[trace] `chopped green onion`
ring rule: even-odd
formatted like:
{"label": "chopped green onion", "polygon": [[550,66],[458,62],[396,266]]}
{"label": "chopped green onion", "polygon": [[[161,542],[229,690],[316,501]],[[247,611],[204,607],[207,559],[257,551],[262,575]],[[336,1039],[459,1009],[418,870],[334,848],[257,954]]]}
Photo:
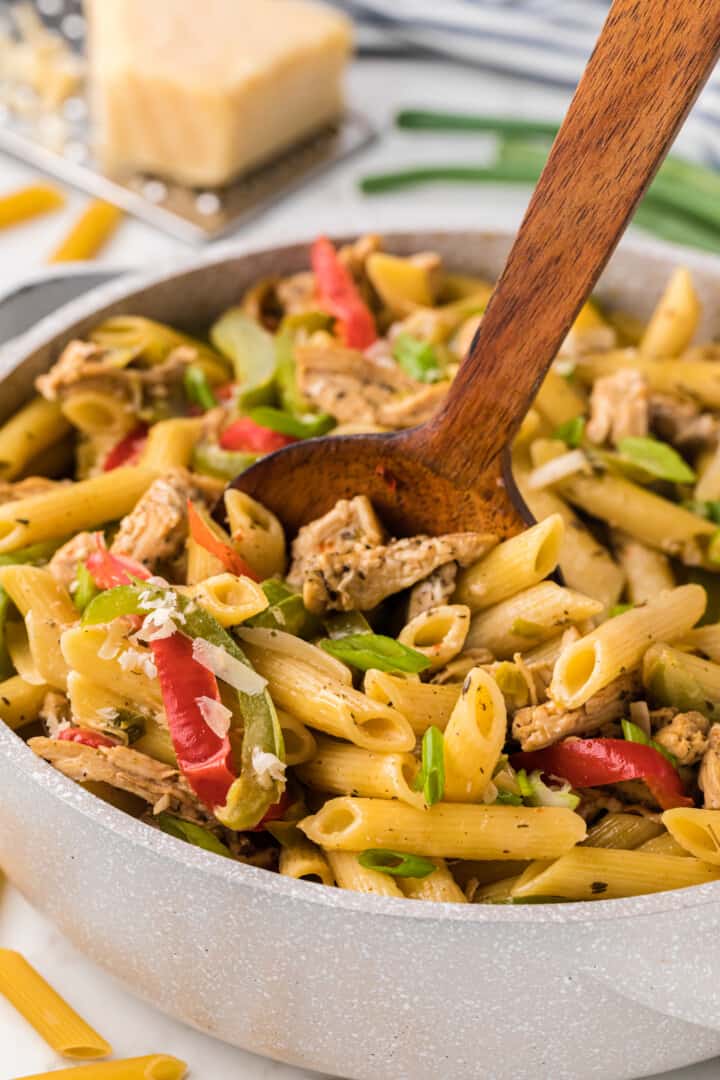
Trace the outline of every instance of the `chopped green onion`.
{"label": "chopped green onion", "polygon": [[443,799],[445,782],[444,745],[444,737],[441,731],[434,725],[427,729],[423,736],[422,743],[422,764],[413,784],[414,790],[423,792],[425,802],[428,807]]}
{"label": "chopped green onion", "polygon": [[579,415],[559,425],[554,432],[552,438],[564,441],[569,448],[576,448],[581,445],[584,435],[586,421],[583,416]]}
{"label": "chopped green onion", "polygon": [[400,643],[389,637],[370,633],[356,633],[337,639],[323,639],[317,643],[327,652],[338,659],[361,670],[377,669],[382,671],[391,672],[419,673],[430,666],[430,660],[421,653]]}
{"label": "chopped green onion", "polygon": [[525,769],[520,769],[516,774],[516,780],[522,797],[529,799],[533,797],[534,793],[534,789]]}
{"label": "chopped green onion", "polygon": [[517,635],[531,639],[540,637],[544,634],[544,629],[541,625],[529,620],[522,618],[516,618],[511,625],[511,633]]}
{"label": "chopped green onion", "polygon": [[158,826],[163,832],[203,849],[225,857],[232,858],[232,854],[229,848],[212,833],[201,826],[175,816],[166,812],[161,812],[155,819]]}
{"label": "chopped green onion", "polygon": [[92,576],[84,563],[79,563],[76,571],[75,582],[75,588],[72,593],[73,602],[78,611],[83,612],[100,591],[96,585]]}
{"label": "chopped green onion", "polygon": [[618,604],[611,606],[608,612],[608,618],[613,618],[633,609],[634,604],[630,603],[618,603]]}
{"label": "chopped green onion", "polygon": [[289,412],[269,406],[259,406],[249,411],[250,419],[257,424],[290,437],[301,439],[311,438],[324,435],[336,425],[335,418],[326,413],[314,414],[309,413],[299,416],[294,415]]}
{"label": "chopped green onion", "polygon": [[66,539],[56,539],[48,541],[43,541],[17,550],[11,553],[0,555],[0,566],[23,564],[41,565],[47,563],[58,548],[64,543]]}
{"label": "chopped green onion", "polygon": [[327,617],[324,621],[324,626],[329,638],[335,640],[357,635],[365,635],[372,634],[372,628],[362,613],[358,612],[343,612]]}
{"label": "chopped green onion", "polygon": [[202,368],[197,365],[191,364],[185,370],[183,377],[183,386],[186,397],[192,403],[207,411],[217,406],[217,400],[212,391],[206,374]]}
{"label": "chopped green onion", "polygon": [[407,333],[402,333],[396,339],[393,346],[393,356],[403,370],[412,378],[420,382],[430,383],[438,381],[443,377],[436,351],[430,343],[421,340]]}
{"label": "chopped green onion", "polygon": [[404,877],[423,878],[434,872],[437,867],[430,860],[420,856],[383,849],[368,849],[358,855],[358,862],[365,868],[380,872],[397,877]]}
{"label": "chopped green onion", "polygon": [[696,474],[679,454],[668,444],[649,437],[629,436],[619,441],[618,448],[622,457],[631,464],[641,468],[651,475],[659,479],[682,484],[695,482]]}
{"label": "chopped green onion", "polygon": [[649,736],[635,723],[626,719],[622,719],[621,724],[624,740],[631,742],[649,746],[653,748],[669,761],[673,767],[678,768],[678,763],[677,758],[660,744]]}
{"label": "chopped green onion", "polygon": [[518,806],[523,805],[523,800],[521,796],[508,791],[499,791],[495,800],[495,804]]}
{"label": "chopped green onion", "polygon": [[543,781],[541,770],[536,770],[529,776],[529,783],[532,789],[532,795],[527,799],[531,806],[557,807],[575,810],[580,802],[580,797],[572,792],[570,784],[566,781],[558,788],[552,788]]}

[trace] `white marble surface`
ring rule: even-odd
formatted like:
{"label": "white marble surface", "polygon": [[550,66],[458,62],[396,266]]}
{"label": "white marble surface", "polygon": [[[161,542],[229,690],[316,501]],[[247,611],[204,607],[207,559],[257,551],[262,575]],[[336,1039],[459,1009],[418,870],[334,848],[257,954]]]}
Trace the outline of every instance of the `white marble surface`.
{"label": "white marble surface", "polygon": [[[451,227],[518,224],[529,194],[527,189],[442,187],[370,198],[357,193],[356,179],[364,173],[426,162],[479,160],[490,147],[483,139],[392,132],[391,117],[399,106],[443,105],[551,117],[561,114],[563,94],[450,64],[363,59],[352,71],[350,88],[354,104],[370,113],[380,130],[380,140],[367,151],[335,170],[312,188],[299,193],[244,230],[234,242],[251,247],[332,230],[390,229],[416,224]],[[173,1053],[189,1062],[192,1080],[308,1080],[313,1074],[262,1060],[219,1043],[173,1021],[135,1000],[115,981],[85,959],[46,920],[31,909],[9,882],[4,884],[0,897],[0,946],[21,950],[112,1043],[119,1057],[152,1052]],[[0,235],[0,293],[41,271],[46,258],[86,199],[81,193],[70,192],[66,211]],[[0,1080],[9,1080],[63,1065],[0,997]],[[117,266],[146,268],[159,259],[190,254],[190,248],[136,221],[126,221],[101,258],[103,262]],[[35,178],[35,171],[0,155],[0,194]],[[717,1061],[667,1075],[666,1080],[716,1080],[720,1069]]]}

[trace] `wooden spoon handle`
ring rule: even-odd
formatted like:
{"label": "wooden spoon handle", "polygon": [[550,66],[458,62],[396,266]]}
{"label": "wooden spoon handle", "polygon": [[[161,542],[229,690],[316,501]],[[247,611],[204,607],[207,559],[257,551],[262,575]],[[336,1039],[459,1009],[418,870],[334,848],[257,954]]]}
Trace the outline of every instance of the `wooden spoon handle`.
{"label": "wooden spoon handle", "polygon": [[439,415],[417,434],[417,452],[436,462],[463,487],[470,488],[513,436],[573,321],[615,247],[631,215],[713,67],[720,48],[720,2],[716,0],[615,0],[549,157],[479,331]]}

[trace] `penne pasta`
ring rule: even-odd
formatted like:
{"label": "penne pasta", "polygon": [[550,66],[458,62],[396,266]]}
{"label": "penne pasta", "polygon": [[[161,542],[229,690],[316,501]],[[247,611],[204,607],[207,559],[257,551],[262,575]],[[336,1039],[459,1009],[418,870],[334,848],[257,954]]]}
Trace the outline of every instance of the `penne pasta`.
{"label": "penne pasta", "polygon": [[641,340],[639,347],[642,354],[649,357],[666,359],[679,356],[689,345],[697,329],[701,313],[701,306],[693,285],[689,271],[683,267],[678,267],[673,273],[660,300],[653,313]]}
{"label": "penne pasta", "polygon": [[577,814],[565,809],[440,803],[426,810],[419,810],[402,803],[376,799],[340,797],[329,801],[314,815],[300,822],[299,827],[316,844],[331,851],[355,851],[377,847],[433,857],[476,859],[509,860],[559,857],[585,838],[585,824]]}
{"label": "penne pasta", "polygon": [[720,719],[720,664],[684,653],[680,650],[663,644],[651,646],[645,654],[643,662],[643,681],[649,692],[660,705],[672,706],[682,710],[696,710],[712,719]]}
{"label": "penne pasta", "polygon": [[628,600],[635,605],[642,604],[656,596],[660,591],[674,588],[675,580],[667,556],[620,532],[615,532],[613,539],[615,551],[625,572],[627,584]]}
{"label": "penne pasta", "polygon": [[60,1070],[18,1078],[18,1080],[49,1080],[53,1077],[68,1080],[182,1080],[187,1074],[187,1067],[184,1061],[168,1055],[153,1054],[140,1057],[123,1059]]}
{"label": "penne pasta", "polygon": [[557,635],[560,630],[572,624],[581,623],[603,611],[601,603],[582,594],[548,581],[531,587],[473,616],[466,644],[468,649],[485,647],[498,659],[511,659],[516,652],[520,652]]}
{"label": "penne pasta", "polygon": [[589,634],[565,648],[556,662],[550,690],[551,696],[556,703],[568,709],[578,708],[622,673],[638,665],[647,649],[653,642],[673,640],[683,636],[701,618],[706,602],[705,591],[699,586],[690,584],[662,592],[643,606],[627,611],[604,623]]}
{"label": "penne pasta", "polygon": [[413,783],[418,771],[419,763],[412,753],[378,753],[342,742],[322,737],[317,739],[317,750],[314,758],[297,768],[297,775],[309,787],[334,794],[363,796],[388,799],[399,799],[420,809],[424,806],[422,793],[413,790]]}
{"label": "penne pasta", "polygon": [[62,414],[76,428],[89,436],[111,436],[117,441],[137,424],[131,401],[127,396],[95,388],[71,389],[63,398],[61,404]]}
{"label": "penne pasta", "polygon": [[365,694],[373,700],[396,709],[409,721],[415,733],[421,736],[430,726],[435,726],[444,732],[461,690],[461,683],[434,684],[417,681],[374,669],[370,669],[365,675],[364,684]]}
{"label": "penne pasta", "polygon": [[103,1058],[111,1053],[111,1046],[88,1024],[71,1007],[18,952],[8,949],[0,949],[0,991],[24,1018],[28,1021],[51,1048],[64,1057],[80,1059]]}
{"label": "penne pasta", "polygon": [[327,859],[321,850],[304,838],[299,837],[281,847],[279,859],[279,870],[280,874],[300,880],[306,880],[318,882],[324,885],[333,885],[335,881],[334,876]]}
{"label": "penne pasta", "polygon": [[400,642],[425,656],[430,662],[430,669],[434,670],[444,666],[462,651],[468,633],[470,622],[470,609],[461,604],[447,604],[433,607],[419,614],[405,625],[398,636]]}
{"label": "penne pasta", "polygon": [[705,863],[720,867],[720,818],[717,811],[685,807],[677,807],[664,812],[661,820],[674,840],[691,855]]}
{"label": "penne pasta", "polygon": [[628,850],[641,848],[645,843],[662,835],[663,827],[651,818],[629,813],[609,813],[590,829],[583,846],[598,848],[607,848]]}
{"label": "penne pasta", "polygon": [[541,385],[535,400],[535,407],[554,429],[578,416],[582,416],[586,410],[587,405],[586,398],[579,389],[551,368]]}
{"label": "penne pasta", "polygon": [[407,898],[419,900],[452,903],[467,903],[467,898],[455,880],[446,863],[443,859],[434,859],[436,870],[422,878],[399,878],[398,883],[402,892]]}
{"label": "penne pasta", "polygon": [[681,641],[676,642],[676,648],[699,653],[716,663],[720,663],[720,623],[714,623],[694,628],[684,635]]}
{"label": "penne pasta", "polygon": [[200,437],[203,422],[201,418],[186,418],[182,417],[160,421],[151,427],[139,463],[142,467],[152,471],[165,472],[173,468],[189,467],[193,450]]}
{"label": "penne pasta", "polygon": [[308,727],[295,717],[284,711],[279,709],[277,713],[283,736],[285,755],[285,761],[288,766],[300,765],[314,758],[317,752],[317,740]]}
{"label": "penne pasta", "polygon": [[650,853],[681,856],[687,856],[690,854],[686,848],[680,845],[674,837],[668,831],[664,831],[660,835],[647,841],[637,849],[644,852]]}
{"label": "penne pasta", "polygon": [[404,895],[391,876],[378,871],[364,867],[359,863],[357,853],[335,850],[325,852],[332,873],[338,886],[341,888],[371,895],[400,898]]}
{"label": "penne pasta", "polygon": [[468,803],[480,801],[491,779],[506,738],[507,716],[503,696],[493,678],[480,668],[473,668],[463,684],[461,695],[454,708],[444,736],[445,786],[443,798],[449,802]]}
{"label": "penne pasta", "polygon": [[34,670],[40,680],[52,687],[62,689],[66,687],[68,669],[60,649],[60,638],[66,628],[78,621],[78,613],[65,589],[58,584],[47,569],[22,564],[0,567],[0,583],[24,617],[28,643]]}
{"label": "penne pasta", "polygon": [[47,685],[29,683],[19,675],[15,675],[0,682],[0,720],[13,730],[17,730],[36,720],[41,706],[48,689]]}
{"label": "penne pasta", "polygon": [[162,715],[163,705],[159,687],[152,673],[152,667],[144,662],[151,660],[150,652],[139,647],[132,647],[137,655],[132,657],[138,663],[123,668],[119,658],[131,648],[126,638],[116,642],[110,634],[107,626],[98,626],[72,627],[64,632],[61,639],[62,655],[69,668],[86,676],[95,683],[127,701],[135,703],[135,709],[145,714]]}
{"label": "penne pasta", "polygon": [[285,540],[284,531],[277,517],[255,500],[243,492],[230,488],[225,493],[224,502],[234,546],[243,559],[251,566],[262,580],[284,572],[286,561]]}
{"label": "penne pasta", "polygon": [[70,424],[63,415],[58,402],[48,401],[41,397],[34,397],[16,413],[0,426],[0,480],[13,480],[22,474],[27,464],[48,448],[53,447],[71,430]]}
{"label": "penne pasta", "polygon": [[[223,573],[196,578],[196,582],[190,591],[190,595],[224,627],[236,626],[267,608],[268,600],[260,585],[247,577],[224,572]],[[192,575],[188,567],[188,579]]]}
{"label": "penne pasta", "polygon": [[460,572],[454,597],[456,603],[467,605],[473,612],[490,607],[544,580],[557,566],[564,537],[565,529],[562,515],[555,513],[524,532],[496,546],[479,562]]}

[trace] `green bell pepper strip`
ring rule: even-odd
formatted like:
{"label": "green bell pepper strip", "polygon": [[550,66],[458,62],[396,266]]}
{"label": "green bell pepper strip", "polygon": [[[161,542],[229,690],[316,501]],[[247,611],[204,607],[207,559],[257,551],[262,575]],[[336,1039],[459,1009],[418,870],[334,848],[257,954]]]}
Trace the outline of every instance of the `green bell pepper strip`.
{"label": "green bell pepper strip", "polygon": [[[285,759],[282,733],[273,702],[267,690],[253,696],[236,689],[239,709],[244,725],[239,775],[230,787],[225,805],[214,808],[215,817],[225,826],[236,831],[251,829],[258,825],[270,807],[279,801],[284,787],[281,781],[273,781],[266,787],[261,784],[252,764],[253,750],[257,748]],[[150,603],[166,596],[169,590],[143,583],[141,585],[121,586],[100,594],[90,603],[83,616],[83,625],[102,623],[124,614],[148,614],[151,608],[144,605],[140,598],[142,594],[149,594]],[[233,658],[250,667],[250,663],[238,644],[211,615],[188,598],[176,593],[178,609],[186,620],[180,624],[182,632],[190,638],[201,638],[229,653]]]}
{"label": "green bell pepper strip", "polygon": [[431,662],[425,655],[398,642],[394,639],[363,630],[359,633],[350,634],[334,639],[330,638],[322,639],[318,643],[323,650],[345,663],[361,670],[378,669],[382,671],[417,673],[428,668]]}
{"label": "green bell pepper strip", "polygon": [[226,450],[214,443],[199,443],[193,450],[191,462],[192,469],[197,472],[230,481],[251,466],[258,459],[256,454],[239,451]]}
{"label": "green bell pepper strip", "polygon": [[302,415],[311,412],[312,404],[301,392],[297,383],[294,349],[298,331],[304,331],[308,334],[327,329],[332,325],[332,318],[327,313],[318,311],[301,313],[285,316],[275,337],[276,361],[276,385],[279,402],[283,409],[291,414]]}
{"label": "green bell pepper strip", "polygon": [[269,607],[246,621],[246,626],[281,630],[305,639],[311,638],[320,633],[322,625],[319,619],[308,611],[301,596],[276,579],[268,579],[260,584],[269,602]]}
{"label": "green bell pepper strip", "polygon": [[73,602],[76,608],[81,612],[85,611],[90,602],[99,594],[100,590],[97,586],[91,573],[83,562],[78,564],[75,580],[76,586],[72,595]]}
{"label": "green bell pepper strip", "polygon": [[250,411],[250,419],[255,423],[276,432],[298,439],[304,439],[322,436],[331,430],[336,424],[335,418],[326,413],[315,414],[307,413],[299,416],[270,406],[259,406]]}
{"label": "green bell pepper strip", "polygon": [[183,387],[186,396],[191,403],[207,411],[215,407],[218,403],[203,369],[197,365],[189,365],[185,370],[183,378]]}
{"label": "green bell pepper strip", "polygon": [[246,408],[273,401],[277,361],[275,342],[271,334],[238,307],[227,310],[212,326],[210,332],[211,341],[218,351],[232,362],[235,374],[235,381],[240,384],[239,406]]}
{"label": "green bell pepper strip", "polygon": [[162,831],[202,849],[229,858],[233,858],[230,849],[211,832],[198,824],[186,821],[176,816],[163,811],[155,818],[155,822]]}

